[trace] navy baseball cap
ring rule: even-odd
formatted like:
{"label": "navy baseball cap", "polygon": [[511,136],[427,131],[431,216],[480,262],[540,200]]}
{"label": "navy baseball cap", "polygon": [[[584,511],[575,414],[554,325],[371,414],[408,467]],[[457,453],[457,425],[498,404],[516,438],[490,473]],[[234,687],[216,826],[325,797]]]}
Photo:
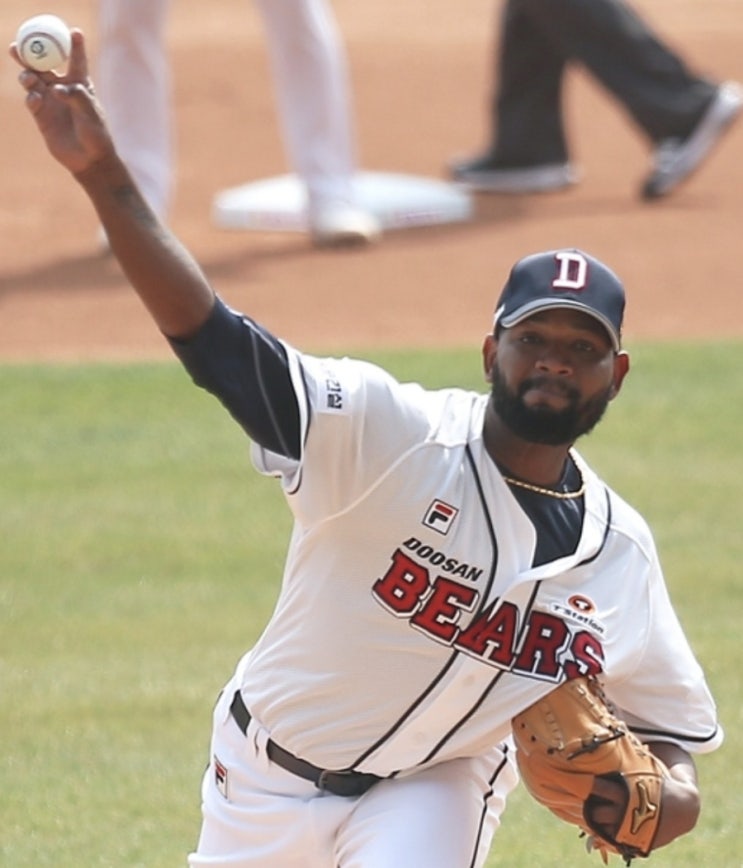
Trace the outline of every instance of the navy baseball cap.
{"label": "navy baseball cap", "polygon": [[537,253],[519,260],[513,267],[496,306],[495,324],[509,328],[538,312],[558,308],[576,309],[591,316],[604,326],[615,351],[619,351],[621,343],[621,332],[625,302],[625,293],[622,283],[613,271],[597,259],[578,249],[565,249]]}

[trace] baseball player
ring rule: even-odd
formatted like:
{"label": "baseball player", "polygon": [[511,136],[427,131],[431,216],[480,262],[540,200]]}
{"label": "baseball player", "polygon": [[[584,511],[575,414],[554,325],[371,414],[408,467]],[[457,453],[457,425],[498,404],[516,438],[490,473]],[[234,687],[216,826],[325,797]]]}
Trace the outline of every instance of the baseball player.
{"label": "baseball player", "polygon": [[579,172],[570,160],[561,104],[564,73],[570,63],[578,62],[617,100],[652,146],[652,166],[642,185],[641,196],[650,200],[670,194],[700,166],[743,107],[743,89],[735,82],[716,83],[691,71],[682,59],[652,31],[646,22],[623,0],[506,0],[502,13],[496,65],[497,88],[492,97],[490,143],[485,152],[473,158],[454,161],[450,169],[454,178],[482,192],[531,193],[562,189],[579,181]]}
{"label": "baseball player", "polygon": [[[359,204],[352,184],[356,166],[346,60],[329,3],[325,0],[254,0],[264,20],[281,124],[288,157],[305,187],[311,237],[316,245],[327,246],[373,242],[381,232],[378,219]],[[173,157],[169,69],[165,39],[169,0],[99,0],[99,43],[98,58],[100,95],[121,153],[150,204],[161,218],[167,214],[172,192]]]}
{"label": "baseball player", "polygon": [[28,107],[54,157],[73,174],[94,205],[128,279],[196,383],[215,394],[251,439],[257,470],[278,478],[295,521],[275,612],[254,646],[241,659],[215,705],[209,765],[203,780],[203,826],[190,866],[362,868],[483,866],[506,799],[517,780],[509,738],[512,717],[568,679],[595,675],[627,721],[666,766],[661,821],[652,846],[661,847],[695,826],[700,800],[692,754],[714,750],[723,740],[713,700],[669,598],[650,531],[644,520],[589,467],[572,444],[596,424],[621,387],[630,364],[620,342],[625,293],[619,280],[607,266],[579,250],[546,251],[518,261],[508,278],[481,351],[488,394],[453,388],[430,392],[363,361],[314,357],[298,351],[220,300],[190,257],[148,209],[106,130],[88,79],[83,36],[76,30],[68,75],[20,73]]}

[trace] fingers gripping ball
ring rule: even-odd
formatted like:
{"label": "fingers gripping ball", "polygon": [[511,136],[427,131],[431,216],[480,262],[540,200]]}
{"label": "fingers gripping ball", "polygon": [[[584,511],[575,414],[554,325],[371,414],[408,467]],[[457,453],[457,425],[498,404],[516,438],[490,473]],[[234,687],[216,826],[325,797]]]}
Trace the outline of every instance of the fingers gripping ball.
{"label": "fingers gripping ball", "polygon": [[69,27],[60,17],[50,14],[44,14],[30,18],[21,24],[16,35],[16,45],[19,57],[26,66],[36,71],[42,72],[54,70],[64,65],[68,60],[71,48],[71,36]]}
{"label": "fingers gripping ball", "polygon": [[513,719],[513,732],[517,750],[516,757],[524,784],[534,798],[562,819],[581,828],[589,838],[589,843],[605,857],[609,853],[620,853],[628,864],[634,856],[647,856],[651,851],[660,818],[663,782],[668,770],[630,731],[607,704],[595,679],[582,677],[565,683]]}

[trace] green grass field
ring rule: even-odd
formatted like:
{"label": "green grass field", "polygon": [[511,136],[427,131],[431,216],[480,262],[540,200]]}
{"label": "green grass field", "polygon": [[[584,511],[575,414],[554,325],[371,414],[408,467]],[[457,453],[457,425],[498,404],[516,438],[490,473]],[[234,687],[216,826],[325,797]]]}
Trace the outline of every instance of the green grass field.
{"label": "green grass field", "polygon": [[[276,483],[259,477],[250,467],[247,440],[214,399],[193,387],[175,363],[117,366],[0,366],[2,417],[0,547],[0,817],[0,865],[15,868],[121,866],[151,868],[182,866],[199,830],[199,781],[207,756],[211,703],[239,657],[271,614],[290,524]],[[634,369],[606,420],[580,447],[611,484],[643,511],[653,526],[680,617],[708,674],[728,737],[723,749],[698,761],[704,796],[704,815],[695,833],[652,857],[651,866],[741,867],[743,689],[741,679],[743,461],[739,444],[743,409],[743,343],[632,346]],[[574,833],[518,791],[509,805],[488,866],[599,866],[599,856],[587,856]],[[482,386],[477,349],[465,351],[374,355],[399,376],[437,385]]]}

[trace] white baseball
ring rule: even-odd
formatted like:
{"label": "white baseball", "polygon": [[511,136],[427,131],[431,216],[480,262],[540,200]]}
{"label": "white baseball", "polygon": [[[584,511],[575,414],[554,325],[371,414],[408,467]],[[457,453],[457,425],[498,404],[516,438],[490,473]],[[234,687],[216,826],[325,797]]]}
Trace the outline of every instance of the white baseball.
{"label": "white baseball", "polygon": [[28,19],[20,25],[16,35],[16,47],[21,60],[28,67],[37,71],[48,71],[56,69],[65,64],[69,57],[71,46],[71,36],[69,27],[60,17],[50,14],[41,14]]}

